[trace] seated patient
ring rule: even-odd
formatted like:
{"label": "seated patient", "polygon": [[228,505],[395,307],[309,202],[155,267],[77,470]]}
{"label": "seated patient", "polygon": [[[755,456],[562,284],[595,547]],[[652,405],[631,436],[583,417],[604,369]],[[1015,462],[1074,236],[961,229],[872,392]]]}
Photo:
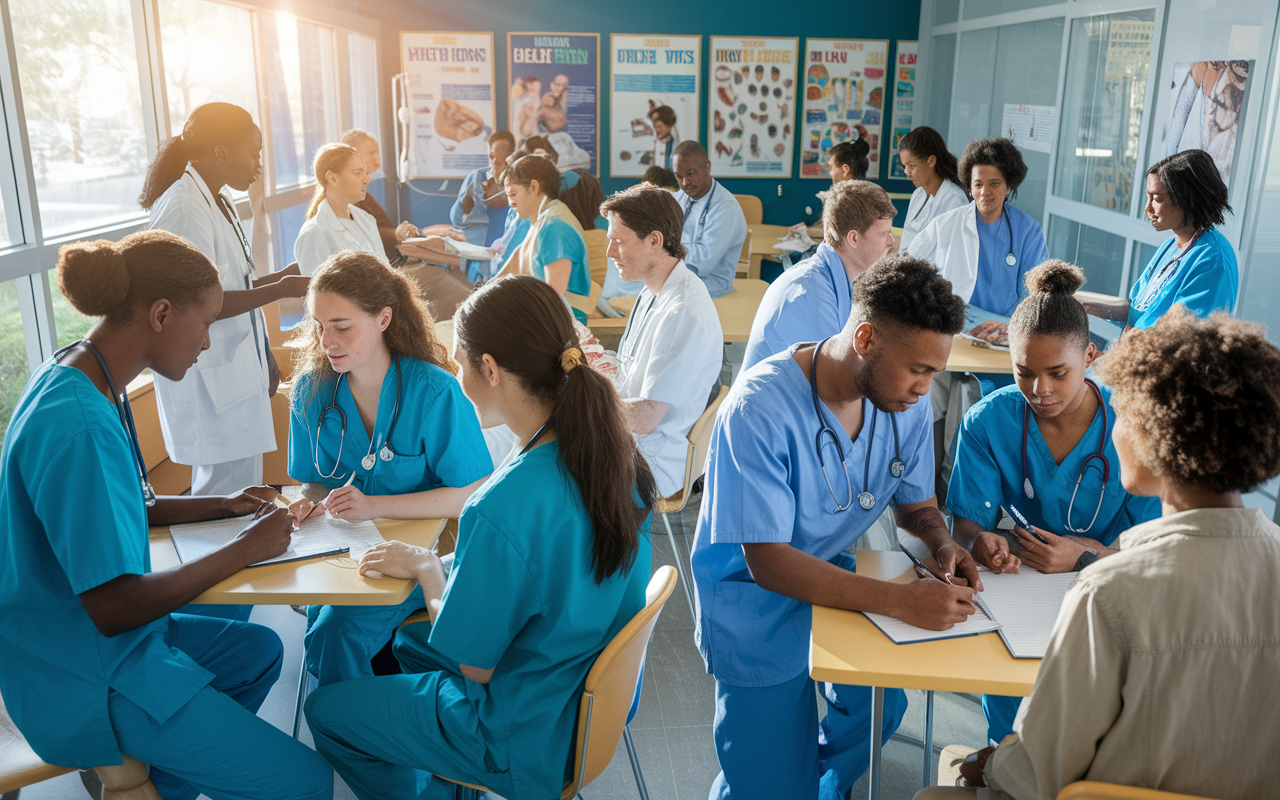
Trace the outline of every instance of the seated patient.
{"label": "seated patient", "polygon": [[[1072,295],[1085,281],[1080,268],[1054,259],[1029,271],[1026,280],[1027,297],[1016,307],[1008,330],[1016,385],[1004,387],[982,399],[967,412],[959,432],[947,500],[956,540],[971,550],[976,561],[996,572],[1018,572],[1021,564],[1045,573],[1078,570],[1116,550],[1109,548],[1124,530],[1160,516],[1156,498],[1131,496],[1123,487],[1111,433],[1116,417],[1108,402],[1112,391],[1085,377],[1098,352],[1090,341],[1086,311]],[[998,742],[1011,732],[1020,698],[984,696],[983,705],[989,724],[988,739]],[[998,508],[1011,506],[1023,513],[1047,544],[1020,527],[1014,529],[1015,550],[995,527]]]}
{"label": "seated patient", "polygon": [[418,579],[433,621],[409,625],[398,632],[395,652],[407,673],[327,686],[310,695],[306,712],[318,749],[362,800],[450,798],[453,788],[431,774],[483,785],[507,798],[559,798],[571,765],[579,692],[599,651],[643,608],[651,566],[649,523],[656,490],[649,469],[632,440],[609,380],[586,365],[569,313],[555,289],[528,275],[494,279],[471,295],[458,311],[454,352],[464,389],[486,425],[507,424],[525,443],[519,454],[501,468],[470,498],[459,522],[459,546],[447,579],[435,553],[395,542],[374,546],[361,562],[361,573]]}
{"label": "seated patient", "polygon": [[601,213],[608,219],[609,255],[615,262],[624,281],[639,280],[644,283],[618,348],[619,367],[613,382],[623,400],[628,425],[653,472],[661,497],[671,496],[683,486],[688,433],[707,405],[707,397],[720,373],[723,339],[718,314],[705,285],[684,263],[685,248],[680,242],[684,213],[669,191],[642,183],[610,197],[601,207]]}
{"label": "seated patient", "polygon": [[[312,278],[306,300],[309,318],[301,330],[291,407],[288,470],[291,477],[304,483],[304,497],[293,510],[298,517],[326,512],[339,519],[353,521],[381,518],[420,519],[458,516],[466,499],[493,468],[473,406],[464,398],[444,347],[435,338],[432,322],[412,280],[368,253],[344,252],[324,263]],[[373,675],[369,660],[389,642],[398,624],[426,604],[417,590],[400,606],[309,606],[305,641],[308,666],[321,684]]]}
{"label": "seated patient", "polygon": [[[1280,530],[1261,510],[1244,507],[1241,494],[1280,474],[1280,350],[1266,340],[1262,328],[1215,313],[1204,321],[1177,305],[1150,329],[1129,331],[1101,362],[1097,374],[1114,388],[1115,444],[1123,486],[1133,494],[1160,498],[1163,516],[1122,533],[1119,552],[1082,572],[1068,592],[1032,694],[1021,710],[1017,736],[973,754],[960,768],[970,785],[990,787],[992,797],[1050,800],[1072,781],[1090,780],[1233,800],[1276,795],[1276,745],[1280,738],[1280,544]],[[934,799],[974,797],[974,789],[926,789],[916,797]]]}

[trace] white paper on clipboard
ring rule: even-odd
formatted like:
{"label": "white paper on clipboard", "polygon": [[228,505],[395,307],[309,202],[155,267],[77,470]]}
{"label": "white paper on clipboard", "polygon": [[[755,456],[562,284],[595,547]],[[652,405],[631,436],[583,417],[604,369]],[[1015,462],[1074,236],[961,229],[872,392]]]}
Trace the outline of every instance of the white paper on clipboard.
{"label": "white paper on clipboard", "polygon": [[[259,566],[357,550],[362,551],[385,540],[371,520],[352,523],[336,519],[325,513],[304,521],[293,533],[289,548],[279,556],[249,566]],[[170,527],[170,534],[180,560],[184,563],[198,558],[231,542],[253,519],[252,514],[240,517],[174,525]]]}

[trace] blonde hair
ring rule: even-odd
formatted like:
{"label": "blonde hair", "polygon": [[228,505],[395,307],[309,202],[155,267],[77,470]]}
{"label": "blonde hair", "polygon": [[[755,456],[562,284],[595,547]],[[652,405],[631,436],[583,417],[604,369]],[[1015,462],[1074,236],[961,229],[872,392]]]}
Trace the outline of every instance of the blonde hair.
{"label": "blonde hair", "polygon": [[342,133],[339,138],[339,142],[355,148],[367,141],[377,142],[377,139],[370,132],[357,128],[352,128]]}
{"label": "blonde hair", "polygon": [[350,158],[361,158],[357,150],[349,144],[341,143],[332,143],[319,148],[313,161],[313,172],[316,182],[315,191],[306,214],[307,219],[314,217],[326,196],[325,175],[329,172],[338,172],[349,162]]}
{"label": "blonde hair", "polygon": [[825,242],[837,250],[843,246],[846,235],[852,230],[864,237],[875,222],[882,219],[891,219],[896,215],[896,210],[884,189],[873,183],[856,179],[837,183],[830,190],[823,208],[822,218]]}

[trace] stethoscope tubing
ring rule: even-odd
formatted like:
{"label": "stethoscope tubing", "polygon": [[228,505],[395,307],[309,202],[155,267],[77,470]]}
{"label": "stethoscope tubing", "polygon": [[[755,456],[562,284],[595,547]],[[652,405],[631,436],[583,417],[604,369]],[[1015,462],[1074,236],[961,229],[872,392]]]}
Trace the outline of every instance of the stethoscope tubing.
{"label": "stethoscope tubing", "polygon": [[[322,478],[341,480],[336,476],[340,468],[347,427],[347,418],[344,411],[337,403],[339,390],[346,373],[340,373],[336,379],[330,404],[322,409],[317,420],[313,464],[317,472]],[[365,470],[373,469],[373,464],[366,463],[376,449],[382,461],[390,461],[397,455],[390,443],[398,418],[398,409],[402,386],[401,368],[399,358],[392,356],[396,371],[396,393],[393,403],[392,415],[381,447],[375,448],[375,440],[371,437],[369,449],[361,463]],[[319,467],[319,449],[324,420],[330,411],[336,411],[340,422],[339,447],[332,470],[327,474]]]}

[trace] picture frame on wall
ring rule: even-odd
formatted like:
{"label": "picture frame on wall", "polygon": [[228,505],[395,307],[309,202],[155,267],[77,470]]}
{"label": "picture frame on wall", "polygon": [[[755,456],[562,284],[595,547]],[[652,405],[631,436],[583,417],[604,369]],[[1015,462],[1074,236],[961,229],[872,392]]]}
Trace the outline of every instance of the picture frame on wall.
{"label": "picture frame on wall", "polygon": [[718,177],[754,177],[775,179],[792,177],[799,78],[798,73],[799,39],[795,37],[743,37],[711,36],[709,60],[707,146],[713,173]]}
{"label": "picture frame on wall", "polygon": [[518,142],[532,135],[545,135],[558,152],[558,166],[562,172],[568,169],[585,169],[598,177],[600,149],[600,33],[512,32],[507,34],[508,98],[508,126]]}

